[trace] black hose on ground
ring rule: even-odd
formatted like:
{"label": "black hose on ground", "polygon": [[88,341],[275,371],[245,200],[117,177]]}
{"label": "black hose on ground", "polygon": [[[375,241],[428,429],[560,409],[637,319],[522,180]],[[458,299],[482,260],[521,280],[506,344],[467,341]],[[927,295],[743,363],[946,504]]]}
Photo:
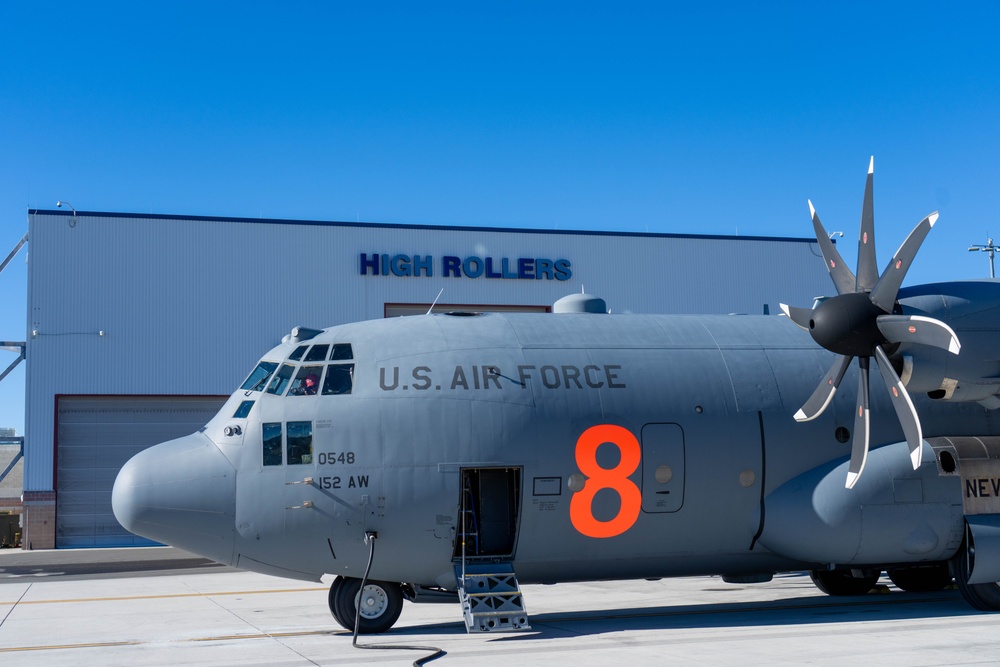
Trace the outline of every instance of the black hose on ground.
{"label": "black hose on ground", "polygon": [[365,541],[369,546],[369,557],[365,572],[360,584],[358,602],[355,606],[355,619],[352,646],[361,649],[388,650],[404,650],[429,651],[433,653],[413,662],[413,667],[419,667],[447,654],[444,650],[437,647],[414,646],[408,645],[384,645],[358,644],[361,610],[361,604],[372,564],[377,534],[369,531],[365,536]]}

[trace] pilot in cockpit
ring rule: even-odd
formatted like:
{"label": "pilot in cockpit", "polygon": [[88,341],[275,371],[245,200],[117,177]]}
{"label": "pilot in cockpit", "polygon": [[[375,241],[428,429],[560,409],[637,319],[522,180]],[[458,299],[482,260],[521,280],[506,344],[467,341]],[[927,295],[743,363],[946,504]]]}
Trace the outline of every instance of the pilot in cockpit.
{"label": "pilot in cockpit", "polygon": [[314,373],[310,373],[302,377],[298,378],[295,385],[290,392],[290,395],[317,395],[319,376]]}

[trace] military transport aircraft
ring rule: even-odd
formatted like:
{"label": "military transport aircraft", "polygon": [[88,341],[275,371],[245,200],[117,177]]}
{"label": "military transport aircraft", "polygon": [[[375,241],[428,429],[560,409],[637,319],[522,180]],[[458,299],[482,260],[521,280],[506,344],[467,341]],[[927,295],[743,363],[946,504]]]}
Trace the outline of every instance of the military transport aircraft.
{"label": "military transport aircraft", "polygon": [[[863,200],[857,273],[848,269],[813,210],[813,227],[837,293],[809,309],[786,306],[784,316],[611,315],[596,296],[574,295],[558,301],[552,314],[447,313],[356,323],[319,330],[298,327],[267,353],[214,419],[195,434],[149,448],[125,463],[113,488],[113,511],[124,527],[137,534],[247,570],[312,581],[333,574],[328,606],[343,627],[383,633],[397,621],[403,602],[460,602],[469,631],[517,630],[530,625],[518,584],[719,574],[728,582],[763,582],[780,572],[809,570],[816,585],[830,595],[864,594],[884,571],[903,590],[935,590],[956,581],[963,597],[980,611],[1000,610],[1000,358],[995,349],[1000,320],[1000,282],[982,281],[900,287],[936,213],[920,222],[880,275],[875,258],[870,167]],[[867,390],[872,357],[887,389]],[[836,390],[844,382],[857,384],[857,393]]]}

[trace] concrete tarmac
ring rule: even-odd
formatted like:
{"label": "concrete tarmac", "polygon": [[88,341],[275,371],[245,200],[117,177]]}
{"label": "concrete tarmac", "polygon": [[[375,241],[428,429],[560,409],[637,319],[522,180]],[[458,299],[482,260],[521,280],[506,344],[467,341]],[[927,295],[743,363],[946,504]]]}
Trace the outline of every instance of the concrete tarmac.
{"label": "concrete tarmac", "polygon": [[[713,577],[530,586],[523,589],[532,630],[510,634],[466,634],[458,604],[405,605],[400,620],[389,634],[361,637],[359,643],[376,646],[417,645],[442,648],[447,654],[430,665],[535,665],[584,667],[602,665],[733,665],[816,664],[979,665],[1000,663],[1000,615],[975,612],[954,589],[932,594],[901,593],[884,578],[876,594],[838,599],[821,594],[803,574],[777,577],[768,584],[731,585]],[[276,666],[409,664],[427,653],[404,650],[363,650],[352,647],[352,636],[334,623],[327,606],[328,579],[319,585],[236,571],[169,548],[156,549],[0,552],[0,663],[5,667],[24,665],[87,666],[205,665]]]}

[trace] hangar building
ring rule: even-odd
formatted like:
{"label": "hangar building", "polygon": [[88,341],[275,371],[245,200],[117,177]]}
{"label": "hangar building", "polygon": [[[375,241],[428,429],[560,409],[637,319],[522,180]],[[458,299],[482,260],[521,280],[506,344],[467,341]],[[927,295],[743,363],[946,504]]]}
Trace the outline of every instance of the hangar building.
{"label": "hangar building", "polygon": [[29,548],[111,546],[148,543],[125,531],[114,518],[110,502],[112,484],[121,465],[140,449],[196,430],[210,418],[261,357],[295,326],[320,328],[353,321],[427,312],[437,298],[435,310],[508,310],[548,312],[557,299],[584,290],[604,298],[613,313],[778,313],[778,301],[806,305],[832,288],[815,239],[426,226],[287,220],[29,210],[28,324],[26,338],[26,401],[22,546]]}

